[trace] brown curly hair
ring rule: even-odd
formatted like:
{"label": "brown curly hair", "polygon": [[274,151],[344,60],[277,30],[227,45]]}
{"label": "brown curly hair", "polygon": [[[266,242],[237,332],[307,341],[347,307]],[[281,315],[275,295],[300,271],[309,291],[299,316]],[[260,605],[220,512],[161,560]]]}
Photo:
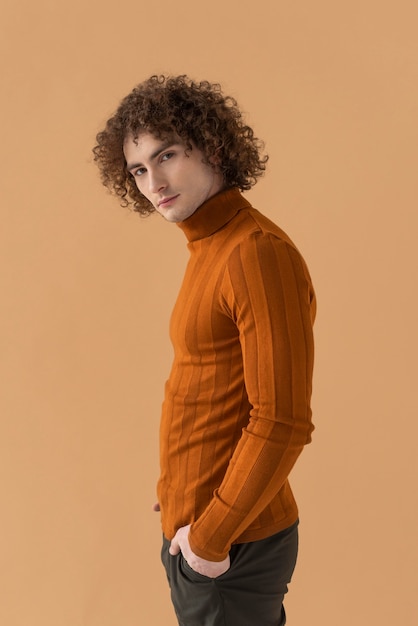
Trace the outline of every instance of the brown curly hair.
{"label": "brown curly hair", "polygon": [[133,89],[121,102],[116,112],[107,122],[105,127],[96,137],[97,143],[93,149],[94,159],[99,168],[103,184],[120,198],[122,206],[134,205],[132,209],[145,216],[155,211],[154,207],[139,191],[131,174],[127,171],[123,148],[124,139],[129,135],[136,137],[142,132],[149,132],[156,137],[178,136],[188,148],[192,148],[191,141],[203,154],[205,163],[210,164],[210,158],[217,154],[217,165],[222,173],[226,188],[237,187],[242,191],[250,189],[264,172],[268,156],[261,156],[264,144],[254,136],[253,130],[244,123],[235,98],[223,95],[219,84],[206,81],[196,83],[185,75],[170,77],[153,75]]}

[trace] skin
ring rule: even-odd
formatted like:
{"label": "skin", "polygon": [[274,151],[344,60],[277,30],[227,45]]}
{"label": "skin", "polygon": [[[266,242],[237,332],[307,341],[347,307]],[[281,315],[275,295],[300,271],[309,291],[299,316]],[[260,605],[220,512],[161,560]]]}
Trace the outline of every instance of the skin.
{"label": "skin", "polygon": [[134,178],[139,191],[152,203],[155,208],[168,222],[180,222],[185,220],[193,214],[200,205],[224,188],[223,179],[217,168],[203,162],[203,153],[192,144],[192,150],[187,149],[184,143],[174,137],[168,140],[160,139],[148,132],[144,132],[135,137],[131,135],[126,137],[123,148],[128,170]]}
{"label": "skin", "polygon": [[[169,550],[169,553],[174,556],[182,552],[184,558],[192,569],[205,576],[211,578],[215,578],[226,572],[230,567],[230,559],[229,554],[224,560],[217,562],[206,560],[198,556],[191,550],[188,537],[189,535],[190,525],[186,525],[186,526],[179,528],[171,542]],[[156,502],[152,507],[155,512],[160,512],[160,505]]]}
{"label": "skin", "polygon": [[[123,148],[128,170],[134,178],[139,191],[152,203],[156,210],[169,222],[181,222],[188,218],[208,199],[223,189],[223,179],[217,168],[203,162],[203,153],[192,144],[192,149],[187,149],[184,143],[175,138],[168,140],[157,138],[146,131],[135,137],[131,135],[125,139]],[[215,578],[226,572],[230,566],[230,556],[218,563],[199,558],[191,549],[189,539],[190,524],[178,529],[171,542],[169,551],[172,556],[181,553],[191,568],[197,572],[210,578]],[[157,512],[161,509],[157,502],[152,509]],[[215,156],[212,163],[216,163]]]}

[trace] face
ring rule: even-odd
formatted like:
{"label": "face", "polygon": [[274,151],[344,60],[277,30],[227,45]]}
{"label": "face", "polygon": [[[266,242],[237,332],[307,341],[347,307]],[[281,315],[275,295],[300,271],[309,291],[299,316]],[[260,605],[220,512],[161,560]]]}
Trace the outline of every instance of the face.
{"label": "face", "polygon": [[167,140],[157,138],[148,132],[143,132],[136,139],[130,136],[125,139],[123,148],[128,170],[134,178],[139,191],[152,203],[156,210],[167,220],[171,222],[180,222],[191,216],[203,203],[222,189],[223,183],[221,174],[211,167],[203,162],[203,153],[192,144],[192,149],[188,151],[185,144],[172,138]]}

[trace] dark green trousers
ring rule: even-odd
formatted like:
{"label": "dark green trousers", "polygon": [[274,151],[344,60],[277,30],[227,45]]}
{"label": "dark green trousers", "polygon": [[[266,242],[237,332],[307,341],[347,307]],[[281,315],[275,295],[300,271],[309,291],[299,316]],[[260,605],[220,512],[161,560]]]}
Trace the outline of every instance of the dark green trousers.
{"label": "dark green trousers", "polygon": [[298,521],[290,527],[266,539],[249,543],[233,545],[230,552],[231,566],[227,572],[215,579],[208,578],[192,570],[181,554],[172,557],[168,551],[170,542],[163,537],[162,559],[167,575],[171,591],[171,597],[180,626],[284,626],[286,618],[283,602],[296,562],[298,547]]}

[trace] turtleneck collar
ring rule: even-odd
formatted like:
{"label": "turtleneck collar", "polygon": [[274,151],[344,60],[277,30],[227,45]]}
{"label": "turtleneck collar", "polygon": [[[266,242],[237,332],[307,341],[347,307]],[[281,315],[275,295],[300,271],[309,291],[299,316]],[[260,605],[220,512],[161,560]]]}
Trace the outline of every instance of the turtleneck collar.
{"label": "turtleneck collar", "polygon": [[210,236],[225,225],[242,209],[250,206],[250,204],[241,194],[237,188],[231,188],[220,192],[211,197],[196,210],[190,217],[183,221],[176,224],[185,234],[189,242],[196,241]]}

